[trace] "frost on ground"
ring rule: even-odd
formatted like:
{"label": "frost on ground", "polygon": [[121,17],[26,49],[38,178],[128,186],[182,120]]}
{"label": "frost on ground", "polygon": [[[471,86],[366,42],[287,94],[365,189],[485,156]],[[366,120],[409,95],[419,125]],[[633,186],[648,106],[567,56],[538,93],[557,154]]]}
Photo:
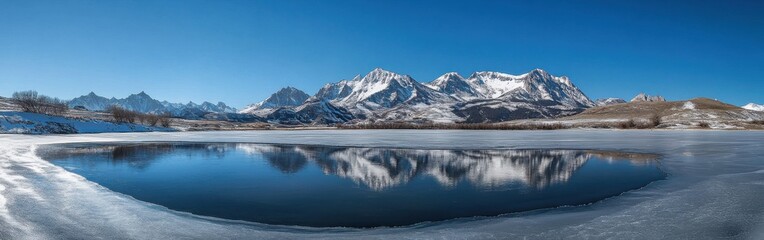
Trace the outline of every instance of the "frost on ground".
{"label": "frost on ground", "polygon": [[683,108],[683,109],[688,110],[694,110],[695,108],[695,104],[690,101],[688,101],[684,103]]}
{"label": "frost on ground", "polygon": [[[499,131],[315,130],[309,131],[193,132],[159,133],[135,133],[57,136],[0,135],[0,194],[0,239],[88,239],[93,238],[126,239],[300,239],[308,238],[339,239],[463,239],[468,238],[483,239],[526,238],[537,239],[720,239],[764,239],[764,147],[764,133],[756,131],[620,131],[594,130],[534,131]],[[661,167],[671,175],[667,180],[652,183],[644,188],[586,206],[568,207],[495,217],[452,220],[399,228],[347,229],[338,228],[322,229],[266,225],[200,217],[173,211],[113,192],[37,157],[33,151],[41,144],[105,141],[193,141],[325,144],[351,146],[374,146],[441,149],[448,148],[537,148],[596,149],[661,154]]]}
{"label": "frost on ground", "polygon": [[34,113],[7,111],[0,111],[0,133],[31,134],[44,134],[49,133],[60,134],[83,133],[120,132],[136,132],[159,131],[170,131],[171,129],[156,127],[150,127],[137,124],[121,124],[113,123],[102,120],[79,118],[54,116]]}

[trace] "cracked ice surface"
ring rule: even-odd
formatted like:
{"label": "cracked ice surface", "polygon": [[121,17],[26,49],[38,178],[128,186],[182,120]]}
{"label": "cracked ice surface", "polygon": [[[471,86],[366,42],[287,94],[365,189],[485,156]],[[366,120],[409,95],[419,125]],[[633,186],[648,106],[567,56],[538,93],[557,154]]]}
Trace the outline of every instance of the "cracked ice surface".
{"label": "cracked ice surface", "polygon": [[[193,132],[171,133],[136,133],[48,136],[0,135],[0,239],[77,239],[90,238],[113,239],[303,239],[307,237],[331,239],[386,238],[427,238],[450,239],[477,238],[591,238],[700,239],[764,239],[764,131],[646,131],[591,130],[531,131],[327,130],[307,131]],[[326,229],[274,226],[201,217],[169,210],[163,207],[138,201],[124,195],[113,192],[41,159],[33,153],[40,144],[105,141],[196,141],[278,143],[421,148],[547,148],[592,149],[656,153],[662,155],[662,169],[670,174],[667,180],[655,182],[644,188],[586,206],[567,207],[494,217],[445,221],[398,228],[352,229],[332,228]]]}

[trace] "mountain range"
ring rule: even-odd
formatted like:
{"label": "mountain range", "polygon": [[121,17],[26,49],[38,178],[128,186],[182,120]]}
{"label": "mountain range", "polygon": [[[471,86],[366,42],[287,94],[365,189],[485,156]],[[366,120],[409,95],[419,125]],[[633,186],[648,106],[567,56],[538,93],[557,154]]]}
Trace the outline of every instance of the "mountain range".
{"label": "mountain range", "polygon": [[[239,113],[255,114],[272,122],[286,123],[303,122],[319,119],[325,123],[348,122],[409,121],[464,122],[476,123],[485,122],[494,122],[530,118],[548,118],[575,114],[596,105],[565,76],[554,76],[541,69],[535,69],[527,73],[519,75],[488,71],[476,72],[465,78],[454,72],[447,73],[430,82],[420,83],[409,76],[377,68],[363,76],[358,75],[354,78],[324,85],[315,95],[306,98],[307,94],[292,87],[282,89],[262,102],[248,106]],[[311,109],[311,113],[297,118],[296,113],[307,108]],[[305,100],[297,106],[301,99]]]}
{"label": "mountain range", "polygon": [[161,101],[154,99],[144,92],[136,94],[132,94],[127,97],[122,99],[113,98],[106,98],[91,92],[89,94],[78,97],[67,102],[70,108],[83,108],[92,111],[103,111],[110,106],[115,105],[130,110],[143,113],[169,113],[174,116],[191,119],[198,119],[202,118],[209,113],[236,113],[236,109],[228,106],[222,102],[215,104],[206,101],[200,104],[190,102],[185,104],[179,103],[172,103],[165,101]]}
{"label": "mountain range", "polygon": [[[83,108],[94,111],[102,111],[112,104],[143,113],[170,113],[175,117],[190,119],[203,119],[242,122],[265,122],[292,125],[328,125],[342,123],[406,122],[411,123],[486,123],[507,121],[520,119],[555,118],[573,115],[593,107],[623,104],[628,102],[619,98],[591,100],[567,77],[553,75],[541,69],[535,69],[527,73],[515,75],[500,72],[482,71],[473,73],[466,78],[455,72],[446,73],[431,81],[422,83],[409,76],[377,68],[364,75],[357,75],[351,79],[326,84],[314,94],[310,95],[294,87],[282,88],[264,100],[250,105],[239,111],[221,102],[215,104],[208,102],[198,104],[191,102],[184,104],[156,100],[143,92],[121,99],[101,97],[92,92],[67,102],[70,107]],[[640,93],[629,102],[666,102],[663,97]],[[749,104],[745,108],[756,110],[761,105]]]}
{"label": "mountain range", "polygon": [[623,99],[619,98],[606,98],[604,99],[599,99],[595,100],[595,104],[598,106],[607,106],[617,104],[625,103],[627,102]]}

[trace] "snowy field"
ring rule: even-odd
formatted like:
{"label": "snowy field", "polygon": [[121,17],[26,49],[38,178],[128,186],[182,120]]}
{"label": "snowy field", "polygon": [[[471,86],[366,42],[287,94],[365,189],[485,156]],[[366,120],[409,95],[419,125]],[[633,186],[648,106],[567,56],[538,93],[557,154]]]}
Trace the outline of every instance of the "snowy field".
{"label": "snowy field", "polygon": [[173,129],[158,127],[151,127],[138,124],[124,123],[115,123],[94,119],[79,118],[55,116],[34,113],[10,111],[0,111],[0,134],[46,134],[50,133],[61,134],[86,133],[121,132],[138,132],[161,131],[174,131]]}
{"label": "snowy field", "polygon": [[[327,239],[463,239],[467,238],[486,239],[522,238],[545,239],[764,239],[764,131],[690,131],[668,130],[651,131],[589,130],[531,131],[328,130],[306,131],[192,132],[157,133],[117,133],[82,135],[0,135],[0,239],[286,239],[322,238]],[[615,150],[661,154],[661,167],[670,174],[667,180],[652,183],[644,188],[586,206],[565,207],[497,217],[455,220],[395,228],[357,229],[322,229],[274,226],[201,217],[169,210],[163,207],[142,202],[111,191],[41,159],[33,153],[40,144],[105,141],[196,141],[312,144],[422,148],[547,148]]]}

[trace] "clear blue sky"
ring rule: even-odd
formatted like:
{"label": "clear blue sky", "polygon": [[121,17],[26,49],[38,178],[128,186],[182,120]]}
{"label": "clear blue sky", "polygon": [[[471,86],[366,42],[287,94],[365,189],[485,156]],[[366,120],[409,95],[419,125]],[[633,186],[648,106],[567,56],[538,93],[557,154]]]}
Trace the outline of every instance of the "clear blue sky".
{"label": "clear blue sky", "polygon": [[156,1],[0,0],[0,96],[8,96],[14,91],[32,89],[50,95],[68,99],[93,91],[104,96],[124,97],[143,90],[158,99],[178,102],[223,101],[237,107],[259,101],[284,86],[294,86],[313,95],[323,84],[366,73],[376,67],[410,75],[421,82],[430,81],[445,72],[454,71],[467,75],[475,71],[488,70],[519,74],[539,67],[557,75],[567,75],[591,98],[618,97],[629,98],[641,91],[675,100],[704,96],[739,105],[749,102],[764,103],[764,3],[760,1],[471,1],[254,1]]}

